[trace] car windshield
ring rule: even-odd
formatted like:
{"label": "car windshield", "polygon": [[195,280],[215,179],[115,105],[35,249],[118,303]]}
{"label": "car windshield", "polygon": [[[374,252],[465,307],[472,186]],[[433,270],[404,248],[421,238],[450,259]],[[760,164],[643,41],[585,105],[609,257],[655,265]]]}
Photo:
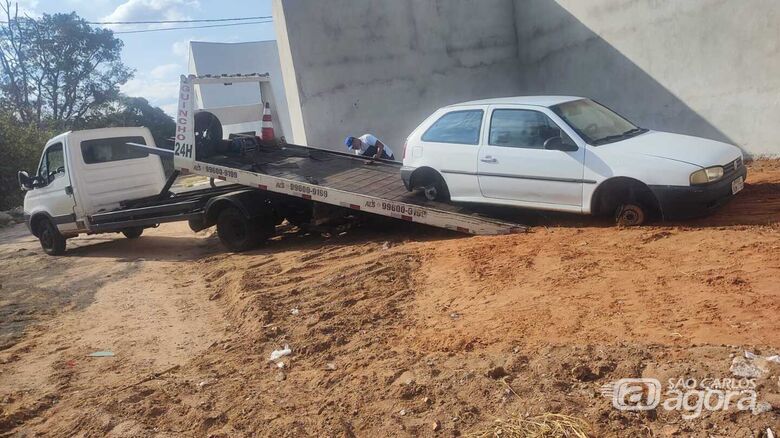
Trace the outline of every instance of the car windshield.
{"label": "car windshield", "polygon": [[636,126],[618,114],[594,101],[587,99],[581,99],[560,104],[552,107],[553,111],[574,129],[589,145],[600,145],[614,142],[628,138],[647,132],[647,130]]}

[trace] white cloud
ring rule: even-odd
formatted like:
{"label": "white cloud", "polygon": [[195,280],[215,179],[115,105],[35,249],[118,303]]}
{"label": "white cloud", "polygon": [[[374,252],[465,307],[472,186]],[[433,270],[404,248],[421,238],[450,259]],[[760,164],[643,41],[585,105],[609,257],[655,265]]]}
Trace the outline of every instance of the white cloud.
{"label": "white cloud", "polygon": [[[148,21],[171,20],[184,20],[191,19],[190,12],[194,9],[199,9],[199,0],[127,0],[116,8],[112,13],[107,16],[103,17],[102,21]],[[151,27],[157,28],[162,27],[170,27],[174,24],[167,25],[154,24],[150,25],[118,25],[108,26],[115,30],[132,30],[145,29]]]}
{"label": "white cloud", "polygon": [[157,80],[163,80],[161,81],[169,80],[183,74],[187,74],[186,68],[179,64],[173,63],[159,65],[152,69],[149,74],[150,78]]}
{"label": "white cloud", "polygon": [[[11,8],[10,12],[12,16],[12,19],[16,11],[16,7],[18,6],[18,16],[23,17],[28,16],[36,18],[40,17],[41,13],[37,11],[39,0],[19,0],[11,3]],[[0,13],[3,16],[0,16],[0,20],[5,20],[5,12],[0,9]]]}
{"label": "white cloud", "polygon": [[165,104],[163,105],[159,105],[161,109],[169,115],[174,116],[176,115],[178,107],[178,102],[174,102],[174,103]]}
{"label": "white cloud", "polygon": [[188,39],[186,40],[182,40],[174,42],[171,49],[174,55],[188,63],[189,61],[189,44],[192,39]]}
{"label": "white cloud", "polygon": [[[177,105],[178,91],[179,84],[178,79],[178,75],[157,76],[153,73],[155,69],[148,74],[139,75],[135,78],[129,81],[120,88],[121,92],[128,96],[145,98],[154,106],[159,106],[170,114],[174,113]],[[159,66],[164,70],[175,64]]]}

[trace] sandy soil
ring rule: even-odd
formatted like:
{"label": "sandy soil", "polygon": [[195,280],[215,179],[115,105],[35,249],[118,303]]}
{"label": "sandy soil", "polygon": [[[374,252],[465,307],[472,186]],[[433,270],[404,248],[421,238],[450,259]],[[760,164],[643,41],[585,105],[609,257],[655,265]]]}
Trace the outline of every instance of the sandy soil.
{"label": "sandy soil", "polygon": [[[780,162],[753,162],[745,192],[716,215],[698,221],[621,230],[591,218],[525,213],[522,220],[536,225],[529,234],[494,237],[462,237],[435,230],[400,226],[380,232],[365,227],[333,238],[289,232],[250,254],[224,254],[210,230],[194,235],[182,224],[147,231],[137,242],[103,234],[70,240],[67,257],[46,257],[22,227],[0,230],[0,436],[52,435],[117,436],[221,436],[252,435],[387,436],[391,435],[456,436],[489,429],[495,420],[554,412],[583,418],[594,436],[650,436],[761,437],[768,426],[780,430],[780,366],[771,363],[756,382],[759,399],[775,408],[759,414],[731,409],[684,420],[680,411],[620,412],[600,392],[601,386],[622,378],[729,378],[732,359],[747,350],[764,355],[780,354]],[[287,344],[292,350],[281,368],[268,360],[271,352]],[[114,357],[88,358],[89,352],[111,350]]]}

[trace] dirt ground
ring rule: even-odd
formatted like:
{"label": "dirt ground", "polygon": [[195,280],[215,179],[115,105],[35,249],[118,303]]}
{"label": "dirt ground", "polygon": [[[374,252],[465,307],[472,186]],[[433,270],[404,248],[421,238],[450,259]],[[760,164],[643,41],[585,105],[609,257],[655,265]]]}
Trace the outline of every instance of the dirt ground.
{"label": "dirt ground", "polygon": [[[780,433],[780,365],[766,361],[766,373],[754,381],[762,411],[721,410],[686,419],[682,410],[619,411],[601,392],[602,386],[623,378],[658,378],[662,383],[680,378],[733,378],[729,366],[747,350],[766,357],[780,352],[780,161],[752,162],[746,190],[717,214],[701,220],[621,230],[600,219],[524,213],[523,221],[534,225],[530,233],[495,237],[465,237],[422,227],[396,226],[379,231],[366,227],[331,237],[288,232],[257,251],[226,255],[210,230],[193,235],[185,225],[164,225],[133,242],[111,234],[70,239],[66,257],[46,257],[22,225],[0,231],[0,436],[313,436],[460,436],[492,429],[497,419],[520,419],[546,413],[560,413],[584,419],[592,436],[764,437],[768,428]],[[270,353],[287,345],[293,353],[280,359],[284,367],[269,361]],[[86,357],[94,351],[113,351],[114,357]]]}

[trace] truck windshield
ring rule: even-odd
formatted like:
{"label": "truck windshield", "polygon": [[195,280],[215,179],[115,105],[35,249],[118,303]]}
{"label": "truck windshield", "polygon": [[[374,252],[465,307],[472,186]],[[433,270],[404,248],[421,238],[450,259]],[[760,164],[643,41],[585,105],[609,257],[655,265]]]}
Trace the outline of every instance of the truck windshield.
{"label": "truck windshield", "polygon": [[609,109],[589,99],[583,99],[564,103],[551,107],[553,111],[574,129],[589,145],[601,145],[618,141],[644,133],[647,129],[639,128],[621,116]]}

